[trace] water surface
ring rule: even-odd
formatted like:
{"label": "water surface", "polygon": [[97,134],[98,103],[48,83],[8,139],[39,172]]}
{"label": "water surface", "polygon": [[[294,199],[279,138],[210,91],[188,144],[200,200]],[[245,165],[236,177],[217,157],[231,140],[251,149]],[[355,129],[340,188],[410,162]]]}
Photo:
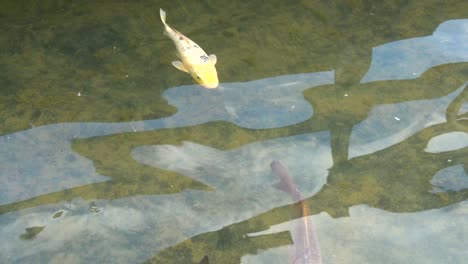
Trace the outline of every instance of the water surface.
{"label": "water surface", "polygon": [[[142,1],[125,3],[51,0],[2,2],[0,10],[0,143],[0,263],[198,263],[206,255],[212,263],[288,263],[295,248],[291,236],[296,222],[310,217],[316,225],[324,263],[462,263],[468,256],[468,176],[466,172],[468,152],[468,18],[466,1],[312,1],[282,1],[200,1],[196,2]],[[203,89],[169,64],[175,58],[173,44],[162,33],[158,8],[167,10],[169,24],[201,45],[209,53],[215,53],[221,85],[216,91]],[[272,187],[278,179],[269,167],[272,160],[281,160],[304,198],[311,215],[301,215],[286,193]]]}

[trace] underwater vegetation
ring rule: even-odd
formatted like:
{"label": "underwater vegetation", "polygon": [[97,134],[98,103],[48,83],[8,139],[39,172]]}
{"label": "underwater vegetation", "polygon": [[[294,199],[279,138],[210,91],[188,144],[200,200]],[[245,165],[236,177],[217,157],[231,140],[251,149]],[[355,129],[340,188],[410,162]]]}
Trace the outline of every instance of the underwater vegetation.
{"label": "underwater vegetation", "polygon": [[[46,0],[39,4],[33,1],[2,3],[0,48],[0,188],[1,258],[7,262],[57,263],[61,261],[95,263],[204,263],[285,263],[294,241],[293,230],[299,221],[316,223],[324,263],[385,263],[386,258],[401,262],[411,259],[416,263],[459,262],[467,257],[462,241],[467,232],[468,93],[467,88],[468,59],[466,6],[465,1],[299,1],[294,5],[285,1],[203,1],[174,6],[170,1],[118,3],[77,1],[73,3]],[[172,68],[173,46],[162,34],[158,8],[170,10],[172,25],[217,54],[220,89],[203,89]],[[283,161],[304,199],[297,201],[272,186],[278,179],[269,166],[274,159]]]}

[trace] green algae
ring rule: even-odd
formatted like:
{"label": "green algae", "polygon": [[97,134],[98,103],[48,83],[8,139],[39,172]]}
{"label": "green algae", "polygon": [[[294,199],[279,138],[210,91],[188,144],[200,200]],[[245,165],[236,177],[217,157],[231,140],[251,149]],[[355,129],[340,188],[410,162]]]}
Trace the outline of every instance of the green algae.
{"label": "green algae", "polygon": [[60,211],[56,213],[51,217],[53,218],[56,219],[54,218],[59,218],[63,215],[64,211]]}
{"label": "green algae", "polygon": [[[387,16],[373,17],[366,13],[366,17],[343,13],[342,8],[327,10],[324,5],[340,5],[339,1],[326,4],[306,5],[306,10],[312,8],[330,13],[328,23],[318,22],[316,28],[304,27],[300,19],[312,19],[306,14],[295,16],[297,20],[285,25],[274,21],[284,22],[291,12],[298,12],[299,7],[285,5],[285,13],[267,13],[268,7],[259,11],[257,20],[273,23],[274,27],[261,26],[246,14],[234,10],[232,21],[224,21],[230,39],[240,44],[234,48],[217,47],[222,52],[237,52],[241,56],[226,56],[219,71],[233,70],[225,79],[237,76],[247,79],[266,75],[262,67],[270,66],[269,75],[281,74],[286,68],[290,71],[306,71],[300,60],[306,61],[310,70],[332,66],[336,69],[337,83],[304,91],[304,96],[317,109],[313,118],[305,122],[284,128],[265,130],[247,130],[225,122],[213,122],[189,128],[168,129],[76,140],[73,145],[75,150],[94,161],[98,172],[114,179],[109,182],[93,184],[34,198],[19,203],[27,207],[77,196],[88,198],[117,198],[140,194],[174,193],[187,188],[210,190],[202,184],[172,172],[154,168],[137,163],[129,155],[132,148],[143,145],[156,144],[178,144],[182,141],[189,140],[221,149],[231,149],[255,141],[330,129],[332,133],[332,146],[335,163],[347,160],[347,148],[351,127],[365,118],[369,110],[375,105],[443,96],[464,82],[467,70],[466,64],[444,65],[433,68],[416,80],[384,81],[360,84],[359,79],[369,68],[371,46],[377,43],[391,40],[387,33],[375,35],[371,40],[363,37],[370,33],[374,34],[372,25],[388,21],[391,29],[394,24],[389,21],[398,16],[398,4],[384,2],[382,6],[372,5],[372,13],[385,8]],[[157,102],[161,99],[146,86],[158,78],[137,72],[139,59],[164,69],[163,61],[171,57],[157,49],[171,49],[171,43],[156,34],[143,34],[137,28],[138,23],[148,23],[158,21],[156,16],[145,11],[135,21],[128,21],[119,13],[129,6],[121,4],[110,8],[114,13],[107,13],[84,23],[81,16],[90,16],[104,7],[86,8],[75,17],[42,33],[42,38],[23,37],[26,42],[39,44],[37,48],[28,47],[23,49],[23,53],[6,56],[2,64],[10,77],[8,83],[21,84],[16,94],[6,93],[0,98],[13,114],[5,110],[2,128],[12,130],[33,125],[67,121],[123,121],[153,118],[171,113],[171,108]],[[436,21],[416,20],[411,22],[426,26],[411,33],[407,36],[431,34],[438,22],[457,15],[458,10],[452,6],[444,6],[447,15],[434,14],[441,17]],[[199,25],[182,22],[178,14],[186,9],[176,9],[171,23],[183,25],[188,33],[192,34],[208,44],[219,34],[224,34],[221,28],[204,41],[205,33],[196,30]],[[350,42],[351,34],[339,29],[342,24],[360,25],[364,19],[371,19],[372,24],[352,34],[358,36],[357,43]],[[434,8],[429,4],[405,3],[399,12],[414,8],[427,12]],[[68,78],[70,88],[57,92],[61,72]],[[289,59],[275,64],[278,48],[287,48],[281,53],[289,55]],[[32,16],[37,19],[43,24],[51,24],[50,20],[40,20],[37,9]],[[283,31],[293,38],[286,42],[279,39]],[[353,54],[339,51],[344,43],[349,46]],[[250,48],[262,41],[262,50]],[[370,9],[365,6],[353,12],[366,12]],[[134,70],[127,75],[128,64],[133,64]],[[255,71],[237,72],[250,67],[256,67]],[[159,77],[159,81],[168,82],[169,76]],[[75,33],[83,39],[74,44]],[[156,61],[150,62],[144,55],[151,55]],[[358,5],[359,1],[349,1],[346,5]],[[139,9],[137,5],[130,10],[131,15]],[[144,99],[150,100],[153,104],[141,104]],[[149,40],[156,41],[153,52]],[[15,205],[2,206],[4,212]],[[347,99],[341,95],[345,92],[351,94]],[[241,67],[231,65],[239,62],[244,63]],[[75,91],[80,91],[84,96],[77,97]],[[136,39],[147,44],[138,46]],[[23,31],[32,30],[29,24]],[[280,71],[275,70],[270,65],[276,65]],[[158,53],[165,58],[154,58]],[[48,43],[51,37],[55,39],[54,43]],[[342,42],[333,40],[329,38],[340,38]],[[295,60],[295,66],[286,65]],[[132,33],[137,34],[136,38],[128,36]],[[272,35],[271,28],[279,32]],[[113,23],[102,24],[107,19]],[[80,56],[80,52],[85,52],[87,56]],[[132,28],[131,32],[120,30]],[[177,78],[177,71],[171,77]],[[61,16],[55,11],[54,17]],[[10,68],[4,65],[17,65]],[[323,51],[308,53],[313,50]],[[306,31],[313,30],[313,34]]]}
{"label": "green algae", "polygon": [[29,227],[25,229],[25,233],[21,234],[20,237],[21,239],[26,240],[31,240],[35,238],[40,232],[42,232],[45,227],[46,226],[32,226],[34,227]]}
{"label": "green algae", "polygon": [[232,1],[205,1],[201,4],[189,3],[175,8],[164,3],[138,1],[123,3],[48,0],[38,4],[34,1],[3,2],[0,17],[0,27],[3,33],[0,37],[0,103],[0,127],[0,135],[49,123],[99,121],[126,121],[158,118],[171,115],[176,111],[160,96],[164,90],[173,86],[192,83],[190,78],[174,70],[169,64],[174,58],[174,49],[171,42],[161,34],[162,30],[157,12],[160,7],[167,7],[169,23],[204,46],[208,52],[217,54],[219,60],[218,71],[222,82],[245,81],[284,74],[335,69],[338,83],[351,84],[367,70],[373,46],[400,39],[431,34],[437,25],[448,19],[461,17],[464,4],[460,1],[378,1],[302,1],[296,5],[280,1],[268,1],[258,7],[256,3]]}

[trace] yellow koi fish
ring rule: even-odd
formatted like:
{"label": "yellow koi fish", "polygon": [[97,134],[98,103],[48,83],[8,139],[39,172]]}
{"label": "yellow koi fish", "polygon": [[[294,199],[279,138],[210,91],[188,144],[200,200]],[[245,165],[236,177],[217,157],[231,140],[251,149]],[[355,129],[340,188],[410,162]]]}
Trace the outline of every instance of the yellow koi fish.
{"label": "yellow koi fish", "polygon": [[166,22],[166,14],[164,10],[160,9],[160,15],[162,22],[164,25],[164,34],[170,38],[175,44],[177,51],[177,55],[182,61],[172,61],[172,65],[178,69],[187,73],[190,74],[195,81],[204,87],[210,89],[217,88],[219,84],[217,73],[215,66],[217,59],[214,53],[208,56],[204,50],[194,42],[184,35],[168,26]]}

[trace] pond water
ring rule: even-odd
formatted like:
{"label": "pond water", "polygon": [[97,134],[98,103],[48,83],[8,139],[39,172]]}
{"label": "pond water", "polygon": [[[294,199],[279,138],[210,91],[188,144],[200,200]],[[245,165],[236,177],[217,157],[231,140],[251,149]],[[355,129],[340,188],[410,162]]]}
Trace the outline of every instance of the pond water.
{"label": "pond water", "polygon": [[[25,0],[0,3],[0,174],[0,263],[203,263],[204,256],[212,263],[463,263],[468,257],[468,87],[468,5],[466,1],[412,0],[355,1],[351,0],[323,1],[136,1],[132,2],[98,1]],[[211,91],[193,83],[190,76],[174,68],[170,62],[176,58],[174,44],[162,34],[159,7],[167,11],[167,22],[203,47],[208,54],[216,53],[220,86]],[[284,171],[269,164],[279,160]]]}

